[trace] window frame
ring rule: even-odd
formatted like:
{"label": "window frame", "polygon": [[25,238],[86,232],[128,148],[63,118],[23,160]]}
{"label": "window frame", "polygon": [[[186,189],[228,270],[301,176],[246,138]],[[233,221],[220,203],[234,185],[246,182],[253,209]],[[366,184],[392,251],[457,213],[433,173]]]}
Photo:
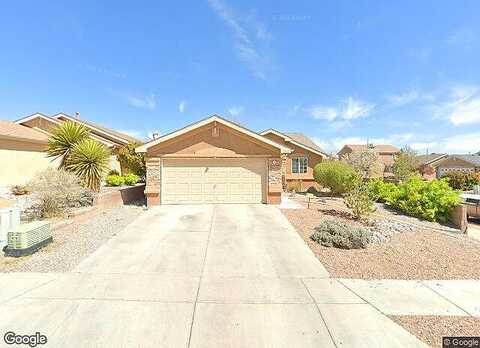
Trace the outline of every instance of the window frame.
{"label": "window frame", "polygon": [[[308,172],[308,157],[306,156],[296,156],[291,158],[291,173],[294,174],[307,174]],[[297,162],[296,168],[297,172],[294,171],[294,160],[296,164]],[[302,160],[306,161],[305,162],[302,166]]]}

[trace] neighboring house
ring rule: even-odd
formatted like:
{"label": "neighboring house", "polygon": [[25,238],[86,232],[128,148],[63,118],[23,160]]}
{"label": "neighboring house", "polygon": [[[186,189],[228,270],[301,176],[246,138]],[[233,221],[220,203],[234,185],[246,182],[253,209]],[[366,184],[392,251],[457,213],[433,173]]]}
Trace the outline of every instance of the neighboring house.
{"label": "neighboring house", "polygon": [[337,153],[338,159],[345,159],[350,154],[368,151],[372,151],[378,154],[379,162],[378,169],[371,177],[389,177],[393,176],[393,166],[396,156],[400,153],[400,149],[392,145],[379,145],[367,144],[363,145],[359,144],[352,144],[350,145],[344,145],[341,150]]}
{"label": "neighboring house", "polygon": [[313,168],[323,160],[328,158],[328,155],[317,145],[310,139],[302,133],[295,133],[285,132],[283,133],[273,129],[269,129],[260,133],[260,134],[267,138],[292,149],[294,151],[282,157],[282,180],[284,189],[295,189],[303,191],[307,190],[311,187],[318,188],[313,176]]}
{"label": "neighboring house", "polygon": [[436,176],[439,178],[443,176],[447,173],[453,171],[459,171],[475,173],[476,172],[480,172],[480,155],[476,154],[456,154],[452,155],[449,155],[437,162],[433,165],[436,170]]}
{"label": "neighboring house", "polygon": [[0,162],[1,166],[0,175],[0,186],[8,186],[20,184],[24,184],[33,178],[36,172],[43,170],[51,166],[55,167],[59,164],[46,156],[45,151],[48,140],[48,136],[44,132],[26,127],[6,120],[0,120]]}
{"label": "neighboring house", "polygon": [[437,178],[437,167],[436,169],[437,164],[448,156],[448,154],[443,154],[431,153],[433,154],[421,155],[416,156],[417,162],[417,168],[421,175],[425,178],[430,180]]}
{"label": "neighboring house", "polygon": [[147,170],[145,191],[148,205],[199,203],[280,203],[282,188],[282,157],[295,152],[291,147],[274,141],[257,133],[218,116],[214,115],[137,147],[137,152],[145,153]]}
{"label": "neighboring house", "polygon": [[119,147],[127,144],[131,142],[139,144],[143,143],[142,141],[128,135],[81,119],[78,113],[75,117],[62,113],[57,114],[52,116],[48,116],[41,113],[36,113],[20,119],[14,122],[20,125],[31,128],[49,135],[51,134],[52,129],[58,126],[63,122],[69,121],[79,123],[87,127],[90,131],[90,137],[106,145],[111,150],[112,154],[110,160],[110,169],[113,170],[121,171],[120,164],[116,159],[115,150]]}

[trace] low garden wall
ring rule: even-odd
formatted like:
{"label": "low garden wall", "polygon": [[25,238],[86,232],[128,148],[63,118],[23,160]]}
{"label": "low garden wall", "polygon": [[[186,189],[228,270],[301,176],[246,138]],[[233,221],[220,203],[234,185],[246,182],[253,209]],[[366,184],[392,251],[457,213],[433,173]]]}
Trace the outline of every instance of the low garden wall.
{"label": "low garden wall", "polygon": [[104,192],[99,194],[95,197],[93,202],[93,206],[99,208],[109,208],[116,207],[124,205],[131,204],[137,201],[142,201],[145,199],[144,192],[145,188],[145,184],[136,184],[138,185],[127,187],[122,187],[117,190],[113,190],[108,192]]}

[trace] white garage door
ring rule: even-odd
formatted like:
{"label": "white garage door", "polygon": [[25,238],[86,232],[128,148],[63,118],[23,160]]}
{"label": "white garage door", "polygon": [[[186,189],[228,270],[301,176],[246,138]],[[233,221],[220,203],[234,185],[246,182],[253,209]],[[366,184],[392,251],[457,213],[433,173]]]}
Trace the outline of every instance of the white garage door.
{"label": "white garage door", "polygon": [[163,204],[213,203],[260,203],[265,202],[266,160],[261,158],[247,158],[243,159],[167,159],[163,161],[162,180],[162,192],[161,196]]}

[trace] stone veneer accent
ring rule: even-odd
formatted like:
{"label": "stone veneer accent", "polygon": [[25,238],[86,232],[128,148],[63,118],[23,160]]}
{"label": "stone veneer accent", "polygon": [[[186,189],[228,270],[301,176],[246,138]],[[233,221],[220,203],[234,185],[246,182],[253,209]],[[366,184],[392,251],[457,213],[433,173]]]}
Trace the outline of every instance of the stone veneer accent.
{"label": "stone veneer accent", "polygon": [[146,180],[145,195],[147,199],[147,206],[156,205],[160,205],[161,175],[161,159],[153,157],[151,158],[147,158],[146,163]]}
{"label": "stone veneer accent", "polygon": [[268,191],[267,204],[279,204],[281,200],[281,192],[283,191],[282,180],[282,162],[281,158],[268,158]]}

